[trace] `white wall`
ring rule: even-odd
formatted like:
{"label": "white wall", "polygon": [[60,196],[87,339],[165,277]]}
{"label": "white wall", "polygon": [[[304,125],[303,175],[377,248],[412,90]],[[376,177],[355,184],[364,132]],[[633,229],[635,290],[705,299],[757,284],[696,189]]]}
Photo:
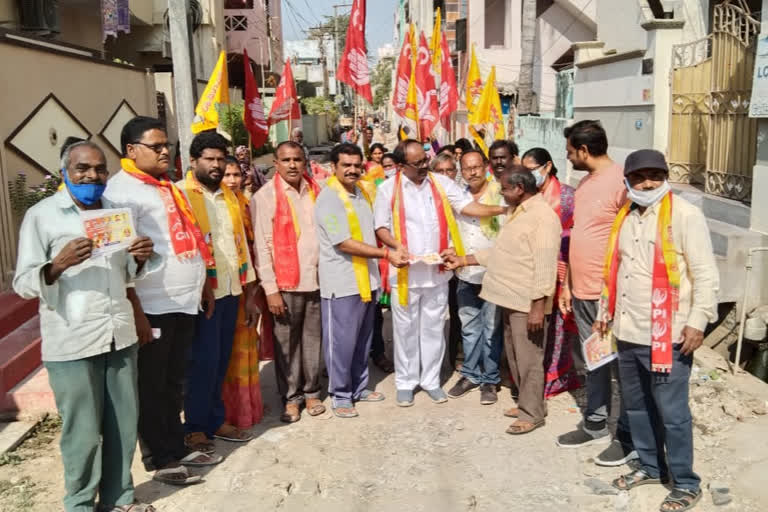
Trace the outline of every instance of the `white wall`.
{"label": "white wall", "polygon": [[505,49],[485,49],[485,0],[469,0],[469,38],[470,46],[474,42],[483,81],[493,65],[497,66],[497,82],[502,83],[516,82],[518,78],[521,58],[521,42],[520,38],[521,18],[521,0],[507,0],[505,25],[508,29],[505,37],[506,45]]}
{"label": "white wall", "polygon": [[640,49],[644,49],[646,42],[646,32],[640,25],[645,21],[639,0],[597,0],[597,19],[598,25],[597,40],[605,42],[605,50],[615,49],[618,53]]}

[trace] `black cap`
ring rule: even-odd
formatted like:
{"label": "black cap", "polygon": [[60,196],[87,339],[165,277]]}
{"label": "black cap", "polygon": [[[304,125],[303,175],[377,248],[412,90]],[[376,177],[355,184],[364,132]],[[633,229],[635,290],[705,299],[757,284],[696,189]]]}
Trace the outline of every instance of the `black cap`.
{"label": "black cap", "polygon": [[643,149],[631,153],[627,156],[624,167],[624,175],[626,176],[635,171],[643,169],[659,169],[669,173],[669,170],[664,155],[659,151],[651,149]]}

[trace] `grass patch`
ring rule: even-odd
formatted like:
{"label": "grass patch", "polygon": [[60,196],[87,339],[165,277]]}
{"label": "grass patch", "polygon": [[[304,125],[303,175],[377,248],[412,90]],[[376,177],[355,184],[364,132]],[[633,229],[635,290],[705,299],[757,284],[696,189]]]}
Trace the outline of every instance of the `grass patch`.
{"label": "grass patch", "polygon": [[0,480],[0,499],[4,505],[3,510],[13,510],[24,511],[30,509],[34,504],[34,498],[38,491],[34,482],[28,477],[24,477],[17,480]]}

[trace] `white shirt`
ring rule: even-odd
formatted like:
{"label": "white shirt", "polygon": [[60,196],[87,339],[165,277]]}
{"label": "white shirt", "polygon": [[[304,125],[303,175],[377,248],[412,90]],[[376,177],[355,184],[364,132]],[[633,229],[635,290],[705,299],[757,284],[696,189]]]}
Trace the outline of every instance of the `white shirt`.
{"label": "white shirt", "polygon": [[[403,175],[402,181],[408,251],[415,256],[439,252],[439,222],[430,183],[427,177],[419,186]],[[391,206],[396,179],[388,179],[379,186],[374,208],[375,228],[387,228],[394,235]],[[427,265],[422,262],[408,266],[409,287],[432,287],[449,281],[453,272],[439,272],[439,265]],[[457,214],[473,201],[472,196],[447,177],[432,174],[436,180],[442,187],[453,210]],[[397,268],[390,266],[389,278],[391,286],[397,286]]]}
{"label": "white shirt", "polygon": [[[495,237],[487,238],[481,227],[481,218],[473,217],[458,214],[457,219],[459,226],[463,244],[466,254],[474,254],[477,250],[489,249],[493,247],[498,235],[498,230]],[[478,265],[461,267],[456,273],[458,278],[469,283],[480,285],[486,272],[486,268]],[[483,198],[482,204],[500,205],[504,203],[503,198],[498,197],[488,201]],[[499,227],[499,231],[504,222],[504,216],[498,216]],[[469,194],[469,189],[467,185],[465,188]]]}
{"label": "white shirt", "polygon": [[166,208],[157,188],[131,176],[124,171],[120,171],[108,181],[104,196],[118,207],[131,208],[137,232],[141,235],[150,237],[154,243],[154,250],[164,258],[162,268],[136,283],[136,291],[145,314],[159,315],[169,313],[198,314],[205,277],[205,265],[199,253],[189,259],[181,259],[175,254],[171,241]]}

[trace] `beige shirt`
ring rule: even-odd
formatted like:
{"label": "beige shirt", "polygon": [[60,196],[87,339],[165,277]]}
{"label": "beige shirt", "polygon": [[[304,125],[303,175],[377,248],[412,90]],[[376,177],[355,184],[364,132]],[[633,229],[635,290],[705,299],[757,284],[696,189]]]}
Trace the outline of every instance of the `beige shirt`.
{"label": "beige shirt", "polygon": [[539,193],[520,204],[502,227],[493,248],[477,251],[474,255],[480,265],[484,266],[487,270],[482,283],[481,298],[503,307],[523,312],[530,312],[531,302],[544,297],[548,298],[545,312],[550,314],[552,306],[551,298],[554,294],[557,275],[557,265],[561,239],[561,224],[558,217]]}
{"label": "beige shirt", "polygon": [[[240,281],[238,267],[238,258],[231,217],[221,188],[212,193],[207,187],[201,185],[205,205],[209,223],[217,272],[217,286],[214,292],[215,299],[219,299],[229,295],[238,296],[244,291]],[[247,240],[244,226],[240,225],[240,235],[246,246],[247,267],[246,274],[246,283],[251,283],[257,279],[247,246]],[[184,191],[183,180],[177,184]]]}
{"label": "beige shirt", "polygon": [[[298,246],[300,280],[297,288],[288,291],[306,292],[319,290],[318,271],[319,248],[314,219],[314,203],[308,184],[302,179],[299,191],[282,181],[288,201],[293,205],[300,231]],[[275,212],[275,182],[273,178],[254,195],[250,203],[250,209],[253,221],[255,239],[254,248],[257,271],[266,294],[272,294],[279,291],[274,270],[273,229],[273,219]]]}
{"label": "beige shirt", "polygon": [[[672,210],[672,229],[680,275],[679,307],[673,318],[672,342],[678,344],[683,328],[687,325],[703,332],[707,324],[717,319],[717,293],[719,285],[719,278],[706,219],[699,209],[679,196],[674,196]],[[626,217],[619,236],[619,261],[616,306],[612,330],[617,339],[636,344],[651,345],[651,303],[654,251],[657,235],[657,221],[660,202],[642,213],[636,207]]]}

